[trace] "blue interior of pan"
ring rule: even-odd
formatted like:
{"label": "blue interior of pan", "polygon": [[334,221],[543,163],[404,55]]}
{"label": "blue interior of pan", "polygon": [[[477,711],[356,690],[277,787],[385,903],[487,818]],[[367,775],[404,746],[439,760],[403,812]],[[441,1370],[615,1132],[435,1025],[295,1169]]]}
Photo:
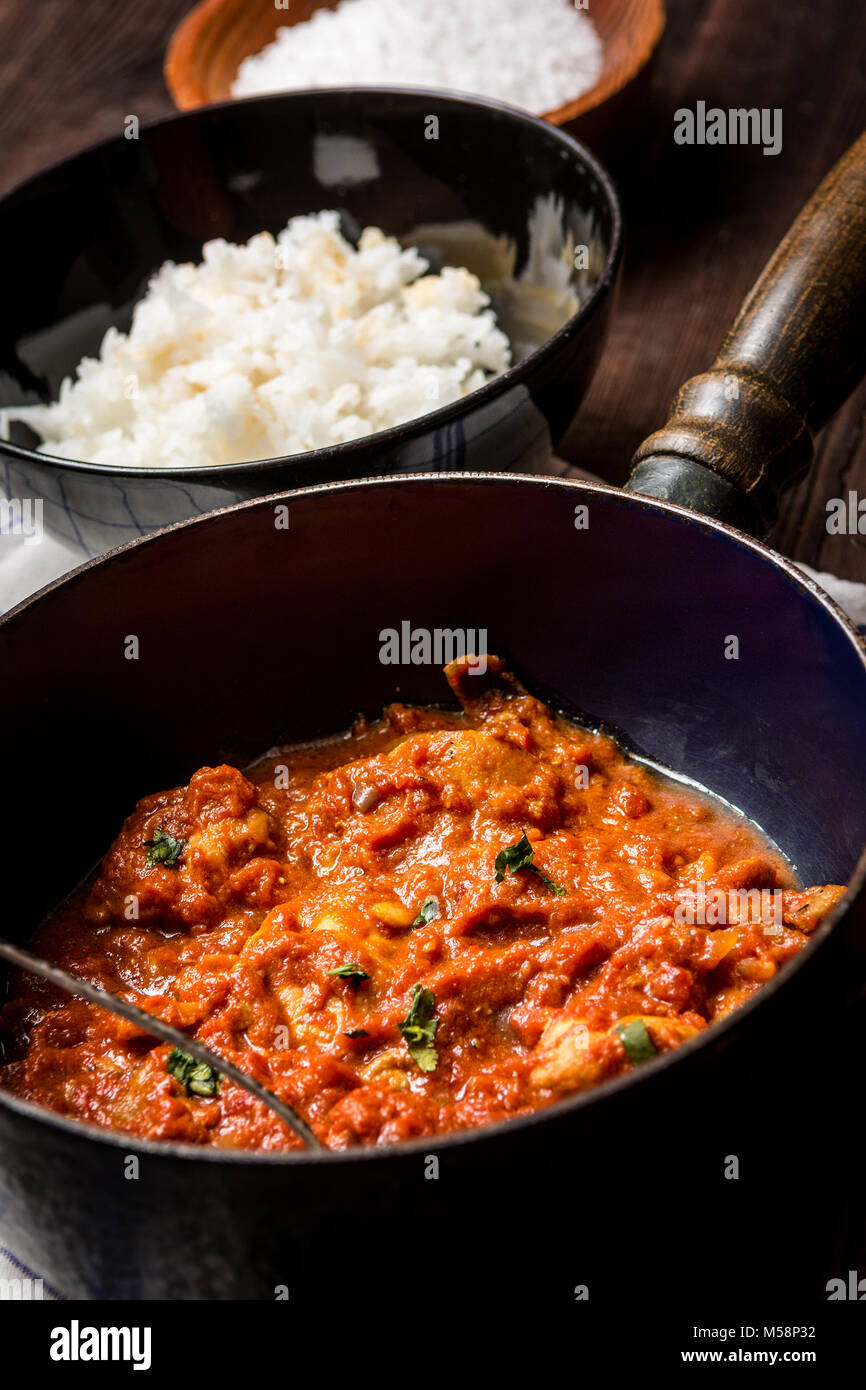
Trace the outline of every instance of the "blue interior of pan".
{"label": "blue interior of pan", "polygon": [[[274,499],[246,505],[162,534],[84,569],[0,624],[0,704],[10,825],[5,837],[8,930],[24,937],[42,912],[101,854],[140,795],[183,781],[203,762],[250,760],[273,744],[343,730],[360,710],[372,716],[389,700],[442,702],[449,694],[438,668],[382,664],[382,632],[408,621],[417,629],[483,628],[489,649],[508,657],[531,690],[619,729],[637,750],[717,792],[755,820],[792,859],[806,883],[848,880],[866,841],[866,666],[855,637],[817,597],[758,546],[625,493],[523,479],[439,477],[318,489],[290,497],[289,529],[275,527]],[[139,637],[139,660],[124,658],[127,636]],[[575,506],[588,506],[586,529],[575,527]]]}

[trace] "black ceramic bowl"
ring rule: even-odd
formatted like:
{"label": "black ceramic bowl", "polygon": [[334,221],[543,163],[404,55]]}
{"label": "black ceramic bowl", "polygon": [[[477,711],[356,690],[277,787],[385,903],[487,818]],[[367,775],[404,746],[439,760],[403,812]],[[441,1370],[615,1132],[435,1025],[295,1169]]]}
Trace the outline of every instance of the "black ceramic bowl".
{"label": "black ceramic bowl", "polygon": [[[0,1212],[16,1252],[73,1297],[270,1297],[285,1284],[295,1309],[386,1297],[389,1310],[423,1286],[438,1309],[541,1297],[553,1308],[572,1305],[574,1285],[589,1283],[592,1308],[661,1297],[673,1308],[699,1293],[704,1309],[731,1288],[760,1297],[821,1299],[827,1276],[850,1267],[841,1194],[859,1192],[858,1150],[846,1121],[863,1050],[843,1033],[843,992],[862,979],[866,826],[866,659],[855,632],[819,588],[760,544],[684,509],[600,486],[528,478],[436,476],[339,485],[289,494],[290,529],[274,528],[274,498],[242,505],[140,541],[57,582],[0,621],[0,719],[5,745],[4,933],[26,942],[40,917],[101,854],[140,795],[185,780],[202,762],[245,762],[276,742],[335,732],[393,699],[442,702],[447,687],[433,665],[382,665],[380,632],[409,620],[414,627],[486,629],[488,649],[506,655],[532,689],[570,710],[617,726],[640,752],[717,791],[757,821],[793,860],[806,883],[846,882],[847,896],[805,949],[742,1008],[687,1045],[621,1080],[510,1124],[384,1149],[270,1156],[140,1142],[46,1112],[0,1092]],[[725,640],[739,635],[740,660],[725,660]],[[127,635],[139,636],[139,660],[124,659]],[[129,1154],[140,1158],[140,1181],[127,1181]],[[575,507],[588,506],[588,527],[575,529]],[[731,1155],[740,1165],[740,1181],[725,1181]],[[429,1154],[439,1156],[439,1180],[429,1180]]]}
{"label": "black ceramic bowl", "polygon": [[278,231],[291,216],[336,207],[350,238],[371,223],[404,240],[423,227],[422,246],[448,258],[448,232],[467,221],[516,243],[518,273],[526,263],[530,216],[546,199],[562,232],[590,249],[590,268],[572,271],[582,306],[505,373],[461,401],[369,438],[303,455],[211,469],[127,470],[63,460],[36,452],[33,432],[13,423],[10,442],[0,443],[7,497],[43,496],[45,525],[80,549],[83,558],[167,524],[225,504],[290,487],[389,472],[539,468],[569,425],[590,380],[602,348],[621,251],[621,219],[616,195],[607,173],[581,144],[544,121],[489,101],[430,92],[362,89],[300,92],[205,108],[141,129],[138,139],[116,138],[45,171],[0,200],[0,240],[5,248],[0,280],[0,406],[52,400],[83,355],[95,355],[109,325],[126,329],[151,273],[165,260],[199,260],[203,242],[219,236],[240,243],[262,229]]}

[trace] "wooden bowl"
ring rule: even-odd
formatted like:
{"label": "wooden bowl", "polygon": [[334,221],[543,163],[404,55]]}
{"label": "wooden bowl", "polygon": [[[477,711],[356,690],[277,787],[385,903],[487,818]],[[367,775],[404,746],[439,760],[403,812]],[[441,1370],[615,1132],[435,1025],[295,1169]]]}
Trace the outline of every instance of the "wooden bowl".
{"label": "wooden bowl", "polygon": [[[277,8],[272,0],[201,0],[177,28],[169,44],[164,68],[166,83],[176,106],[182,110],[230,99],[232,83],[243,60],[260,51],[273,39],[278,28],[303,22],[318,8],[335,8],[339,0],[291,0],[290,9]],[[590,111],[621,91],[645,66],[659,41],[665,21],[663,0],[592,0],[591,16],[604,45],[604,65],[598,81],[582,95],[543,115],[551,122],[561,126]]]}

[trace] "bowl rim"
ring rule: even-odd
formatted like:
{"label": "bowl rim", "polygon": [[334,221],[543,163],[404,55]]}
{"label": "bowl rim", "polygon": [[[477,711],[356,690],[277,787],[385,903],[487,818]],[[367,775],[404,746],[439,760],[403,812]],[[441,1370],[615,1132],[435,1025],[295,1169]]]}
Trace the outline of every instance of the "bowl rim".
{"label": "bowl rim", "polygon": [[652,59],[659,44],[666,27],[667,19],[665,0],[644,0],[649,25],[643,44],[629,47],[629,61],[622,64],[618,70],[606,77],[603,72],[597,82],[580,95],[545,113],[543,118],[550,123],[557,125],[567,123],[598,109],[618,95],[636,78]]}
{"label": "bowl rim", "polygon": [[[612,1107],[632,1087],[675,1066],[694,1066],[697,1057],[720,1050],[733,1032],[775,997],[824,947],[861,896],[866,882],[866,848],[864,844],[841,898],[800,952],[738,1007],[685,1044],[599,1086],[567,1096],[530,1113],[490,1124],[386,1145],[361,1145],[343,1150],[299,1150],[267,1152],[146,1139],[94,1125],[18,1098],[0,1086],[0,1106],[31,1122],[44,1123],[59,1134],[128,1151],[132,1149],[168,1160],[195,1160],[236,1165],[289,1167],[400,1161],[480,1143],[508,1139],[546,1122],[566,1122],[585,1109]],[[588,480],[513,473],[452,472],[386,475],[302,487],[271,496],[238,502],[187,520],[175,522],[93,558],[53,580],[0,617],[0,630],[56,589],[123,554],[150,545],[164,535],[203,525],[235,513],[305,498],[385,487],[448,483],[481,487],[505,484],[509,487],[564,491],[580,497],[605,496],[617,500],[617,505],[670,515],[706,532],[715,533],[775,568],[796,586],[802,597],[811,597],[843,633],[854,650],[866,680],[866,643],[849,618],[813,578],[770,547],[735,528],[680,505]]]}
{"label": "bowl rim", "polygon": [[[646,34],[641,44],[630,44],[627,60],[612,73],[605,75],[604,70],[595,83],[582,93],[541,114],[541,118],[558,127],[597,109],[624,90],[648,64],[658,46],[667,22],[665,0],[642,0],[647,22]],[[192,54],[202,33],[224,8],[225,0],[198,0],[172,30],[163,63],[163,78],[172,100],[178,110],[193,110],[209,104],[208,100],[188,99],[183,93],[191,84]],[[188,63],[186,79],[178,69],[181,63]],[[279,27],[293,27],[284,21]]]}
{"label": "bowl rim", "polygon": [[[348,459],[372,446],[396,444],[434,431],[520,386],[586,326],[615,284],[622,260],[624,236],[622,205],[610,172],[582,142],[543,119],[496,100],[429,88],[360,86],[303,89],[286,93],[266,94],[205,105],[140,125],[140,133],[151,133],[184,122],[204,121],[213,113],[227,113],[258,104],[295,105],[331,98],[353,101],[358,97],[383,98],[398,102],[421,98],[458,107],[469,105],[535,129],[537,134],[559,146],[593,176],[601,192],[595,207],[606,206],[612,228],[604,265],[578,308],[553,334],[527,356],[460,399],[401,424],[357,439],[315,450],[241,462],[159,468],[127,467],[70,459],[24,447],[0,437],[0,454],[29,464],[105,478],[192,481],[200,478],[204,484],[303,466],[306,470]],[[0,211],[10,201],[31,191],[42,179],[126,142],[122,134],[94,143],[39,170],[0,196]]]}

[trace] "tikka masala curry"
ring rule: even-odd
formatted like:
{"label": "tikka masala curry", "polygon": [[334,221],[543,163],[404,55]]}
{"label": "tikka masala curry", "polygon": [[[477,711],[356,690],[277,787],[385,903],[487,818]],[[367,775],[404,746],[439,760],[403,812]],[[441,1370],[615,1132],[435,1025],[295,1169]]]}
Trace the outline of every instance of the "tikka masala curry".
{"label": "tikka masala curry", "polygon": [[[46,958],[177,1026],[256,1077],[304,1115],[324,1143],[336,1149],[436,1135],[519,1116],[622,1074],[682,1044],[743,1002],[795,955],[844,890],[838,886],[800,890],[786,862],[753,826],[709,799],[630,760],[612,739],[567,722],[527,693],[493,656],[482,676],[466,660],[445,670],[463,713],[392,705],[377,723],[360,722],[346,739],[270,755],[245,774],[230,766],[203,767],[182,787],[144,798],[126,822],[95,877],[40,929],[35,948]],[[146,1138],[275,1151],[301,1146],[272,1111],[239,1087],[137,1027],[21,974],[0,1019],[12,1043],[0,1077],[9,1090],[63,1114]]]}

